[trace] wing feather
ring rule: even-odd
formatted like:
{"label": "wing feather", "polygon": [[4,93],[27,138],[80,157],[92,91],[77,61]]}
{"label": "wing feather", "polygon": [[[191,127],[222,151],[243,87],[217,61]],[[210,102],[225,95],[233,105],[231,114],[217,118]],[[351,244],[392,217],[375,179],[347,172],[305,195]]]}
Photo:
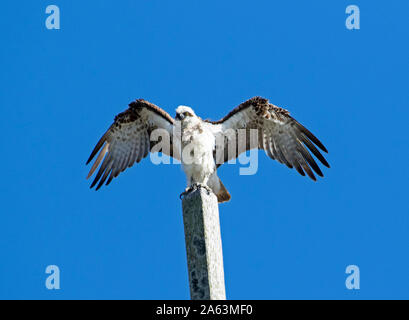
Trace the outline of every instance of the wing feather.
{"label": "wing feather", "polygon": [[137,158],[136,162],[138,163],[142,160],[144,153],[144,144],[145,142],[143,141],[145,133],[146,132],[142,131],[138,138],[139,138],[138,141],[137,145],[138,149]]}
{"label": "wing feather", "polygon": [[263,147],[269,157],[274,160],[276,159],[279,161],[274,153],[274,151],[271,144],[271,140],[268,134],[264,133],[263,136]]}
{"label": "wing feather", "polygon": [[[312,180],[316,180],[315,173],[322,178],[323,174],[317,163],[312,156],[311,153],[326,167],[330,167],[327,161],[316,147],[327,153],[327,149],[319,139],[305,127],[292,117],[288,111],[269,103],[268,100],[260,97],[255,97],[241,104],[219,121],[207,121],[212,125],[213,131],[216,136],[221,135],[227,136],[227,132],[244,130],[248,133],[250,129],[256,129],[259,133],[259,141],[258,148],[263,149],[270,158],[274,159],[290,168],[294,168],[304,177],[306,173]],[[257,146],[250,144],[247,138],[246,150],[240,150],[236,147],[237,153],[233,155],[227,153],[228,144],[235,141],[232,139],[216,139],[216,141],[224,141],[224,146],[215,146],[219,150],[224,149],[224,159],[215,159],[217,167],[235,157],[241,153]]]}
{"label": "wing feather", "polygon": [[105,145],[101,151],[100,152],[96,160],[91,168],[89,173],[87,177],[87,179],[91,177],[94,172],[101,162],[105,155],[108,150],[108,144],[105,144]]}
{"label": "wing feather", "polygon": [[[156,143],[151,143],[150,138],[152,132],[156,129],[165,129],[169,134],[171,146],[172,144],[174,119],[170,115],[160,108],[149,102],[142,99],[139,99],[129,104],[128,109],[116,116],[114,122],[99,140],[92,152],[87,162],[88,165],[99,152],[98,156],[92,166],[87,178],[91,177],[99,167],[99,169],[91,185],[91,189],[97,184],[96,191],[103,185],[105,181],[107,186],[116,177],[128,167],[132,167],[135,162],[139,162],[148,155],[151,149]],[[159,150],[170,156],[178,157],[178,155],[173,155],[172,148],[169,150]]]}
{"label": "wing feather", "polygon": [[90,187],[91,188],[95,186],[105,171],[113,155],[108,153],[100,167],[96,176]]}
{"label": "wing feather", "polygon": [[297,150],[308,163],[313,170],[320,176],[323,177],[323,174],[321,170],[316,162],[308,151],[301,142],[301,141],[298,140],[298,146]]}
{"label": "wing feather", "polygon": [[299,137],[301,141],[305,144],[314,155],[314,156],[322,162],[326,167],[330,168],[330,166],[329,164],[323,156],[310,140],[306,137],[304,133],[301,133]]}
{"label": "wing feather", "polygon": [[111,158],[111,159],[107,165],[107,166],[102,177],[99,182],[98,187],[97,185],[96,190],[99,190],[102,185],[103,185],[112,169],[113,163],[114,163],[114,159]]}
{"label": "wing feather", "polygon": [[296,151],[297,156],[297,160],[299,164],[300,164],[304,171],[312,180],[316,181],[316,178],[311,169],[308,165],[306,161],[303,157],[300,152]]}

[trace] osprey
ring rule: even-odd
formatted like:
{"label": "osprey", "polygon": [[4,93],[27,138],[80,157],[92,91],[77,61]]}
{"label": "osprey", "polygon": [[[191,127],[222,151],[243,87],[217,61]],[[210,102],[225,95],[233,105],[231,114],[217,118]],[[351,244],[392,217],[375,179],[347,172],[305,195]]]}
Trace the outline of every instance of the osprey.
{"label": "osprey", "polygon": [[[231,196],[217,175],[217,168],[222,164],[237,157],[242,153],[252,149],[263,149],[270,158],[276,160],[290,168],[295,168],[302,176],[306,173],[311,179],[316,180],[314,172],[323,178],[323,174],[310,152],[324,165],[329,168],[329,164],[317,148],[327,152],[323,144],[308,130],[293,118],[288,111],[271,104],[266,98],[254,97],[241,104],[219,121],[201,120],[190,107],[178,106],[175,119],[159,107],[143,99],[139,99],[129,104],[129,108],[116,116],[114,122],[98,142],[88,159],[87,164],[99,153],[87,177],[91,177],[101,163],[101,165],[91,186],[92,189],[97,183],[96,191],[106,182],[106,186],[124,170],[147,156],[149,152],[161,152],[180,161],[187,178],[187,188],[182,195],[200,186],[214,192],[219,202],[229,201]],[[153,141],[152,136],[156,129],[163,132],[161,141]],[[168,145],[163,145],[165,138],[168,138]],[[162,148],[156,148],[160,143]]]}

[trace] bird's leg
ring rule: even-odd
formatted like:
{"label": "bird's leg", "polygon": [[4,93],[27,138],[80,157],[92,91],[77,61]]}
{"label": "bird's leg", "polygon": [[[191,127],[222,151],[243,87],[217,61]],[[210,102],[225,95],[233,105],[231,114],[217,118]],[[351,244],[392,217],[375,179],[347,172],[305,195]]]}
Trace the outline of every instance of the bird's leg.
{"label": "bird's leg", "polygon": [[207,194],[213,193],[213,190],[205,183],[195,183],[194,186],[195,190],[202,188],[206,190],[209,193]]}
{"label": "bird's leg", "polygon": [[180,194],[180,199],[188,194],[197,190],[201,188],[203,188],[209,193],[207,194],[213,193],[213,191],[210,187],[205,184],[197,183],[193,183],[191,186],[186,188],[184,192]]}
{"label": "bird's leg", "polygon": [[213,191],[208,185],[204,184],[199,184],[199,188],[204,188],[208,193],[209,194],[213,193]]}
{"label": "bird's leg", "polygon": [[190,189],[190,193],[191,192],[195,191],[202,187],[202,184],[196,182],[194,183],[193,183],[189,189]]}
{"label": "bird's leg", "polygon": [[186,195],[192,192],[197,190],[199,188],[199,184],[195,183],[192,184],[185,189],[185,191],[180,194],[180,199]]}
{"label": "bird's leg", "polygon": [[180,195],[180,199],[181,199],[185,196],[192,191],[192,187],[187,187],[184,192],[183,191]]}

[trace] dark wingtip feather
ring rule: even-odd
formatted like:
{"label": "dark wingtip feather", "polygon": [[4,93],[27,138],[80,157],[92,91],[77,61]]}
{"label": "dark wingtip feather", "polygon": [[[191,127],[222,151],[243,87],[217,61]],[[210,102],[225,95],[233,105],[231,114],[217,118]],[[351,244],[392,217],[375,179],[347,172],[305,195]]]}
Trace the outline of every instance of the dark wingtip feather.
{"label": "dark wingtip feather", "polygon": [[325,177],[324,176],[319,166],[315,163],[315,165],[311,163],[307,160],[310,165],[316,174],[321,177]]}
{"label": "dark wingtip feather", "polygon": [[324,166],[327,166],[325,167],[330,168],[330,166],[328,162],[327,162],[325,158],[324,159],[320,159],[320,160]]}
{"label": "dark wingtip feather", "polygon": [[308,151],[303,145],[301,141],[299,141],[299,144],[297,149],[300,155],[306,160],[309,165],[315,172],[318,176],[323,177],[323,174],[320,168],[311,155]]}
{"label": "dark wingtip feather", "polygon": [[112,172],[112,168],[114,161],[111,159],[109,163],[108,162],[107,167],[104,173],[104,174],[100,180],[100,181],[96,189],[97,190],[101,188],[105,182],[108,177],[108,175]]}
{"label": "dark wingtip feather", "polygon": [[105,142],[106,135],[105,133],[98,142],[94,148],[87,161],[86,164],[87,165],[89,164],[98,152]]}
{"label": "dark wingtip feather", "polygon": [[328,151],[321,141],[314,135],[308,130],[304,127],[303,126],[303,130],[302,130],[312,142],[314,142],[320,149],[326,153],[328,153]]}
{"label": "dark wingtip feather", "polygon": [[306,173],[307,173],[308,177],[314,181],[316,181],[317,180],[315,176],[309,167],[308,168],[307,170],[306,166],[303,167],[303,168]]}
{"label": "dark wingtip feather", "polygon": [[86,160],[86,164],[84,165],[88,165],[92,160],[94,156],[94,155],[91,154],[87,161]]}
{"label": "dark wingtip feather", "polygon": [[116,177],[116,174],[114,170],[112,170],[110,175],[106,183],[106,187],[107,186],[110,184],[114,177]]}
{"label": "dark wingtip feather", "polygon": [[[104,161],[101,166],[98,172],[90,187],[91,188],[93,188],[100,179],[100,178],[106,171],[108,163],[108,159],[106,157]],[[98,187],[97,190],[99,189]]]}
{"label": "dark wingtip feather", "polygon": [[90,189],[92,189],[94,187],[98,180],[95,178],[92,183],[91,182]]}
{"label": "dark wingtip feather", "polygon": [[297,163],[299,162],[295,162],[294,165],[294,167],[300,175],[305,176],[305,174],[303,170],[302,169],[300,164]]}
{"label": "dark wingtip feather", "polygon": [[328,153],[328,151],[321,141],[311,132],[305,127],[300,123],[298,121],[291,117],[291,118],[299,129],[302,132],[324,152]]}
{"label": "dark wingtip feather", "polygon": [[106,179],[107,178],[103,179],[105,178],[101,178],[101,180],[100,180],[98,185],[95,190],[97,191],[101,188],[104,183]]}
{"label": "dark wingtip feather", "polygon": [[96,146],[95,146],[87,161],[86,160],[86,165],[88,165],[92,160],[95,156],[98,151],[96,148]]}
{"label": "dark wingtip feather", "polygon": [[328,151],[325,146],[321,143],[321,144],[320,148],[323,149],[321,150],[328,154]]}
{"label": "dark wingtip feather", "polygon": [[314,145],[302,131],[301,133],[298,137],[319,160],[322,164],[328,168],[330,168],[329,164],[322,154],[318,151],[318,150]]}
{"label": "dark wingtip feather", "polygon": [[304,161],[306,160],[301,160],[301,163],[300,163],[305,172],[307,173],[308,177],[315,181],[316,181],[316,178],[313,172],[306,162]]}

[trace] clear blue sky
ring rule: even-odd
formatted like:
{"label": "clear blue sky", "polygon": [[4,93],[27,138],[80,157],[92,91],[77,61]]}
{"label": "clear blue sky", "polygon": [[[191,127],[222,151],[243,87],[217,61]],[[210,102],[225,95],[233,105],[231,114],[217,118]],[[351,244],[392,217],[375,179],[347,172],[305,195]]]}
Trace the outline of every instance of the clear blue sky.
{"label": "clear blue sky", "polygon": [[[71,299],[189,299],[189,293],[180,194],[185,186],[185,176],[179,166],[155,166],[147,159],[124,173],[109,186],[97,192],[90,190],[85,162],[98,139],[111,123],[115,115],[125,109],[130,101],[141,97],[153,102],[173,114],[179,104],[189,105],[205,118],[218,119],[244,100],[256,95],[267,97],[273,103],[290,110],[293,116],[313,131],[329,149],[328,159],[333,168],[324,170],[325,178],[315,183],[260,154],[258,175],[238,176],[238,166],[223,166],[219,173],[232,195],[232,202],[220,206],[227,294],[229,299],[324,298],[409,298],[409,209],[408,202],[409,40],[408,1],[221,1],[194,2],[190,1],[9,1],[2,1],[0,13],[0,71],[1,143],[0,298]],[[45,288],[45,266],[55,264],[61,269],[61,291],[50,291]],[[352,292],[345,288],[345,268],[352,264],[359,265],[361,273],[361,290]],[[360,5],[361,30],[350,31],[345,28],[345,8],[350,4]],[[47,30],[45,9],[48,4],[57,4],[61,11],[61,30]]]}

